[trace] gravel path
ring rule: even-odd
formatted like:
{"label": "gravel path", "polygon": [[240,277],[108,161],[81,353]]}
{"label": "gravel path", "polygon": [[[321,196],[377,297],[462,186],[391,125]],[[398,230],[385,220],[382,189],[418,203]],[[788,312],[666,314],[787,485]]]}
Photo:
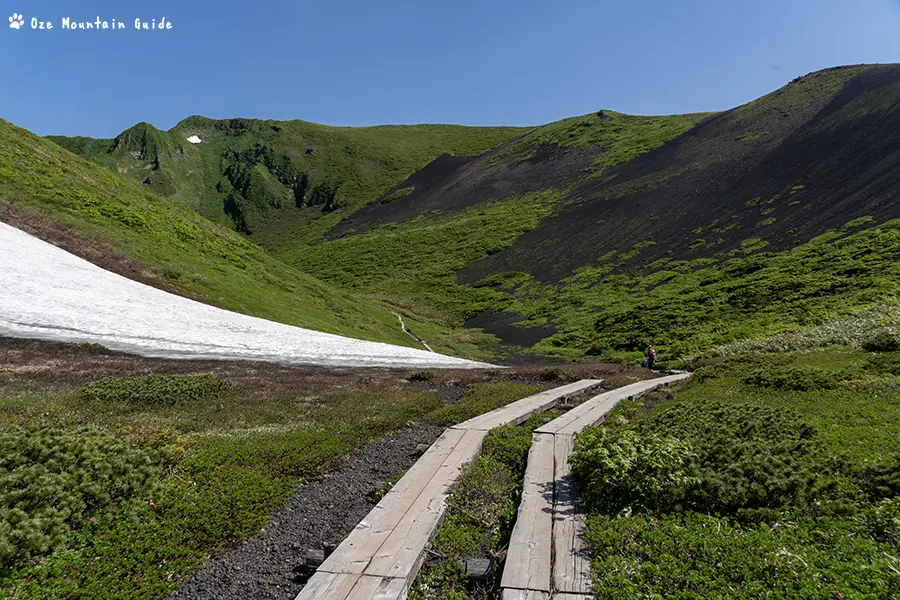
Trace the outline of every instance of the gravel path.
{"label": "gravel path", "polygon": [[298,364],[362,367],[482,368],[488,365],[413,348],[359,340],[291,326],[220,309],[157,289],[108,271],[13,227],[0,222],[0,335],[70,342],[88,342],[101,344],[108,348],[151,357],[179,358],[247,359]]}
{"label": "gravel path", "polygon": [[444,429],[440,427],[409,428],[381,440],[353,454],[344,469],[321,479],[301,485],[293,494],[287,504],[276,512],[262,534],[230,552],[213,560],[203,569],[184,582],[169,600],[233,600],[274,599],[293,600],[302,588],[294,571],[307,548],[320,548],[323,542],[341,542],[341,531],[350,532],[377,503],[371,497],[379,483],[406,470],[414,464],[421,452],[420,445],[430,445]]}

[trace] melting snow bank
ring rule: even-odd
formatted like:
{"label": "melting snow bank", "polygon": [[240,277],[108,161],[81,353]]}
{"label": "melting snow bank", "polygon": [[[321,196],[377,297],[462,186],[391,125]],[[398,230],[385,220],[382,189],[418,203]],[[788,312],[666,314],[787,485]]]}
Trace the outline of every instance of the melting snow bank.
{"label": "melting snow bank", "polygon": [[384,343],[363,341],[295,327],[220,309],[168,293],[105,270],[13,227],[0,222],[0,335],[70,342],[89,342],[144,356],[180,358],[244,359],[286,363],[363,367],[486,368],[490,365]]}

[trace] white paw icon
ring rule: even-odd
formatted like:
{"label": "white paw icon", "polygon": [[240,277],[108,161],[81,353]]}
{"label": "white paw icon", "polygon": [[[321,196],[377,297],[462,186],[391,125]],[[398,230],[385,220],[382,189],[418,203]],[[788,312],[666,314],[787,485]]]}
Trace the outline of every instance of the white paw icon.
{"label": "white paw icon", "polygon": [[23,15],[17,13],[13,13],[13,15],[9,17],[10,27],[14,29],[19,29],[24,23]]}

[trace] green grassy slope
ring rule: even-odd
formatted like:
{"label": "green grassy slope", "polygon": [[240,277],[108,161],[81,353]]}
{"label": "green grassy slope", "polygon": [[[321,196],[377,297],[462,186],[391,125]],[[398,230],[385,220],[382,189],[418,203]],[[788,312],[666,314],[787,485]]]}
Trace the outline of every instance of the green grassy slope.
{"label": "green grassy slope", "polygon": [[[640,117],[605,110],[529,129],[436,127],[331,128],[302,122],[214,121],[192,116],[167,133],[141,125],[106,144],[79,138],[56,140],[136,180],[151,171],[152,187],[167,184],[166,173],[181,173],[170,194],[246,232],[279,260],[329,283],[444,326],[458,326],[470,319],[507,343],[574,359],[587,353],[636,360],[638,351],[653,341],[666,359],[687,355],[707,347],[834,319],[898,294],[896,218],[900,217],[900,145],[890,133],[898,117],[892,109],[900,95],[900,69],[892,65],[835,68],[807,75],[766,96],[725,113]],[[426,338],[455,343],[432,325],[423,325]],[[206,141],[198,147],[183,138],[197,134]],[[431,159],[445,153],[474,156]]]}
{"label": "green grassy slope", "polygon": [[[535,351],[575,358],[588,352],[609,358],[638,360],[637,352],[654,342],[667,360],[715,345],[819,323],[900,295],[897,230],[900,205],[895,189],[900,147],[884,125],[897,117],[891,108],[900,96],[900,69],[862,66],[812,73],[773,93],[725,114],[658,118],[630,117],[607,111],[548,125],[448,174],[431,173],[446,183],[435,185],[414,177],[400,186],[417,183],[413,192],[384,204],[372,205],[349,218],[328,242],[306,247],[282,247],[278,255],[321,277],[450,324],[479,314],[478,322],[509,343],[532,346],[535,335],[546,338],[532,347]],[[566,184],[548,205],[491,197],[492,190],[513,188],[522,179],[510,156]],[[528,222],[511,244],[505,228],[514,221]],[[559,173],[559,164],[579,165],[581,177]],[[479,313],[488,307],[498,313],[497,326]],[[550,144],[560,151],[540,155],[540,145]],[[415,217],[415,207],[429,207],[428,215]],[[577,152],[591,160],[569,160]],[[479,203],[463,200],[479,193]],[[405,291],[416,289],[415,303]]]}
{"label": "green grassy slope", "polygon": [[[478,203],[462,210],[453,210],[448,199],[445,210],[421,212],[417,207],[418,199],[405,187],[387,197],[394,206],[410,198],[412,218],[392,223],[384,223],[364,232],[311,244],[300,238],[275,250],[273,255],[318,277],[399,307],[412,314],[450,325],[458,325],[473,314],[490,307],[494,298],[483,290],[457,286],[455,272],[468,264],[507,248],[523,233],[537,227],[542,219],[556,212],[567,189],[549,187],[553,180],[549,178],[538,181],[541,189],[529,193],[508,195],[496,189],[478,198]],[[599,113],[568,119],[537,128],[479,159],[476,169],[490,170],[505,158],[512,157],[514,161],[527,160],[539,145],[555,145],[565,149],[588,148],[596,155],[587,169],[578,171],[565,170],[554,178],[559,181],[567,179],[585,180],[605,168],[644,154],[676,137],[707,116],[702,114],[661,117],[635,117],[603,110]],[[461,180],[458,187],[464,188],[466,181]]]}
{"label": "green grassy slope", "polygon": [[900,433],[900,415],[897,410],[900,356],[897,351],[866,351],[828,344],[799,352],[733,353],[729,358],[697,361],[693,380],[681,391],[621,403],[598,429],[580,436],[572,462],[588,515],[587,539],[593,551],[593,593],[598,597],[738,598],[893,598],[900,582],[897,553],[900,531],[900,458],[895,441]]}
{"label": "green grassy slope", "polygon": [[539,127],[518,139],[503,150],[501,154],[520,152],[524,158],[533,152],[532,147],[541,144],[551,144],[566,148],[598,148],[600,152],[589,171],[591,177],[599,177],[607,168],[621,164],[647,153],[684,133],[715,113],[697,113],[680,115],[650,116],[629,115],[607,110],[594,113],[568,118]]}
{"label": "green grassy slope", "polygon": [[100,257],[102,266],[117,269],[116,255],[137,266],[138,277],[152,284],[227,309],[298,326],[350,336],[411,346],[415,343],[399,329],[396,318],[390,311],[305,275],[271,257],[239,235],[206,220],[186,206],[154,194],[51,143],[0,120],[0,216],[10,224],[52,238],[69,239],[68,250],[90,258]]}
{"label": "green grassy slope", "polygon": [[[823,165],[850,161],[855,143],[871,142],[863,162],[897,161],[897,144],[874,130],[900,94],[893,86],[896,69],[859,67],[813,73],[782,89],[728,113],[714,116],[632,117],[608,111],[562,121],[537,129],[461,168],[460,175],[435,173],[448,183],[423,190],[424,176],[399,185],[416,185],[413,192],[353,214],[331,240],[313,245],[288,244],[275,254],[327,280],[447,324],[457,324],[488,309],[519,321],[512,328],[484,326],[509,343],[532,347],[539,352],[574,358],[588,353],[616,359],[638,360],[638,351],[654,342],[665,359],[688,355],[710,346],[815,324],[899,295],[897,206],[888,169],[860,181]],[[517,182],[511,157],[569,185],[532,195],[492,198],[491,193]],[[549,164],[565,164],[570,152],[589,153],[579,174],[551,172]],[[562,149],[542,160],[533,156],[542,143]],[[415,207],[443,206],[447,208],[416,215]],[[478,203],[465,204],[471,196],[480,194]]]}
{"label": "green grassy slope", "polygon": [[[313,241],[345,215],[366,204],[441,154],[477,155],[527,130],[507,127],[468,127],[444,125],[333,127],[298,121],[264,121],[249,119],[214,120],[196,116],[187,118],[168,131],[161,131],[143,122],[108,141],[50,136],[51,140],[134,181],[145,182],[154,191],[190,205],[202,215],[247,234],[258,244],[270,248],[295,237]],[[202,143],[193,145],[185,140],[192,135],[200,136]]]}

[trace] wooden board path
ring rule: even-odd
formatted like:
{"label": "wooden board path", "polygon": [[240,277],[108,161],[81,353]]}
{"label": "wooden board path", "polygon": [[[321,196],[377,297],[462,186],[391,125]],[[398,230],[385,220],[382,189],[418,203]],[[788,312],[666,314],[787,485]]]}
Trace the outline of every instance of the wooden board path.
{"label": "wooden board path", "polygon": [[553,407],[559,402],[570,397],[587,392],[601,385],[604,381],[587,379],[542,392],[507,405],[499,409],[481,415],[452,427],[454,429],[474,430],[473,429],[486,431],[505,424],[519,424],[525,421],[532,414],[546,411]]}
{"label": "wooden board path", "polygon": [[562,434],[571,435],[601,421],[607,412],[623,399],[634,398],[660,386],[670,384],[690,377],[690,373],[678,373],[669,376],[638,382],[600,394],[567,412],[558,418],[537,429],[537,433]]}
{"label": "wooden board path", "polygon": [[[421,565],[429,539],[444,517],[448,492],[464,466],[474,460],[488,431],[500,425],[522,423],[533,413],[548,410],[564,399],[593,390],[602,385],[602,380],[583,380],[528,397],[455,426],[445,431],[324,562],[298,595],[296,600],[401,600],[405,597]],[[552,460],[552,444],[549,452]]]}
{"label": "wooden board path", "polygon": [[550,592],[551,588],[552,525],[553,517],[554,445],[554,435],[534,434],[531,448],[529,452],[521,499],[516,522],[510,541],[501,583],[502,588]]}
{"label": "wooden board path", "polygon": [[678,373],[668,376],[639,382],[598,395],[536,430],[528,459],[522,496],[502,575],[503,600],[591,600],[590,559],[584,544],[585,522],[578,503],[577,491],[568,462],[573,451],[575,434],[587,427],[598,423],[623,399],[636,397],[660,386],[674,383],[690,377],[690,373]]}

